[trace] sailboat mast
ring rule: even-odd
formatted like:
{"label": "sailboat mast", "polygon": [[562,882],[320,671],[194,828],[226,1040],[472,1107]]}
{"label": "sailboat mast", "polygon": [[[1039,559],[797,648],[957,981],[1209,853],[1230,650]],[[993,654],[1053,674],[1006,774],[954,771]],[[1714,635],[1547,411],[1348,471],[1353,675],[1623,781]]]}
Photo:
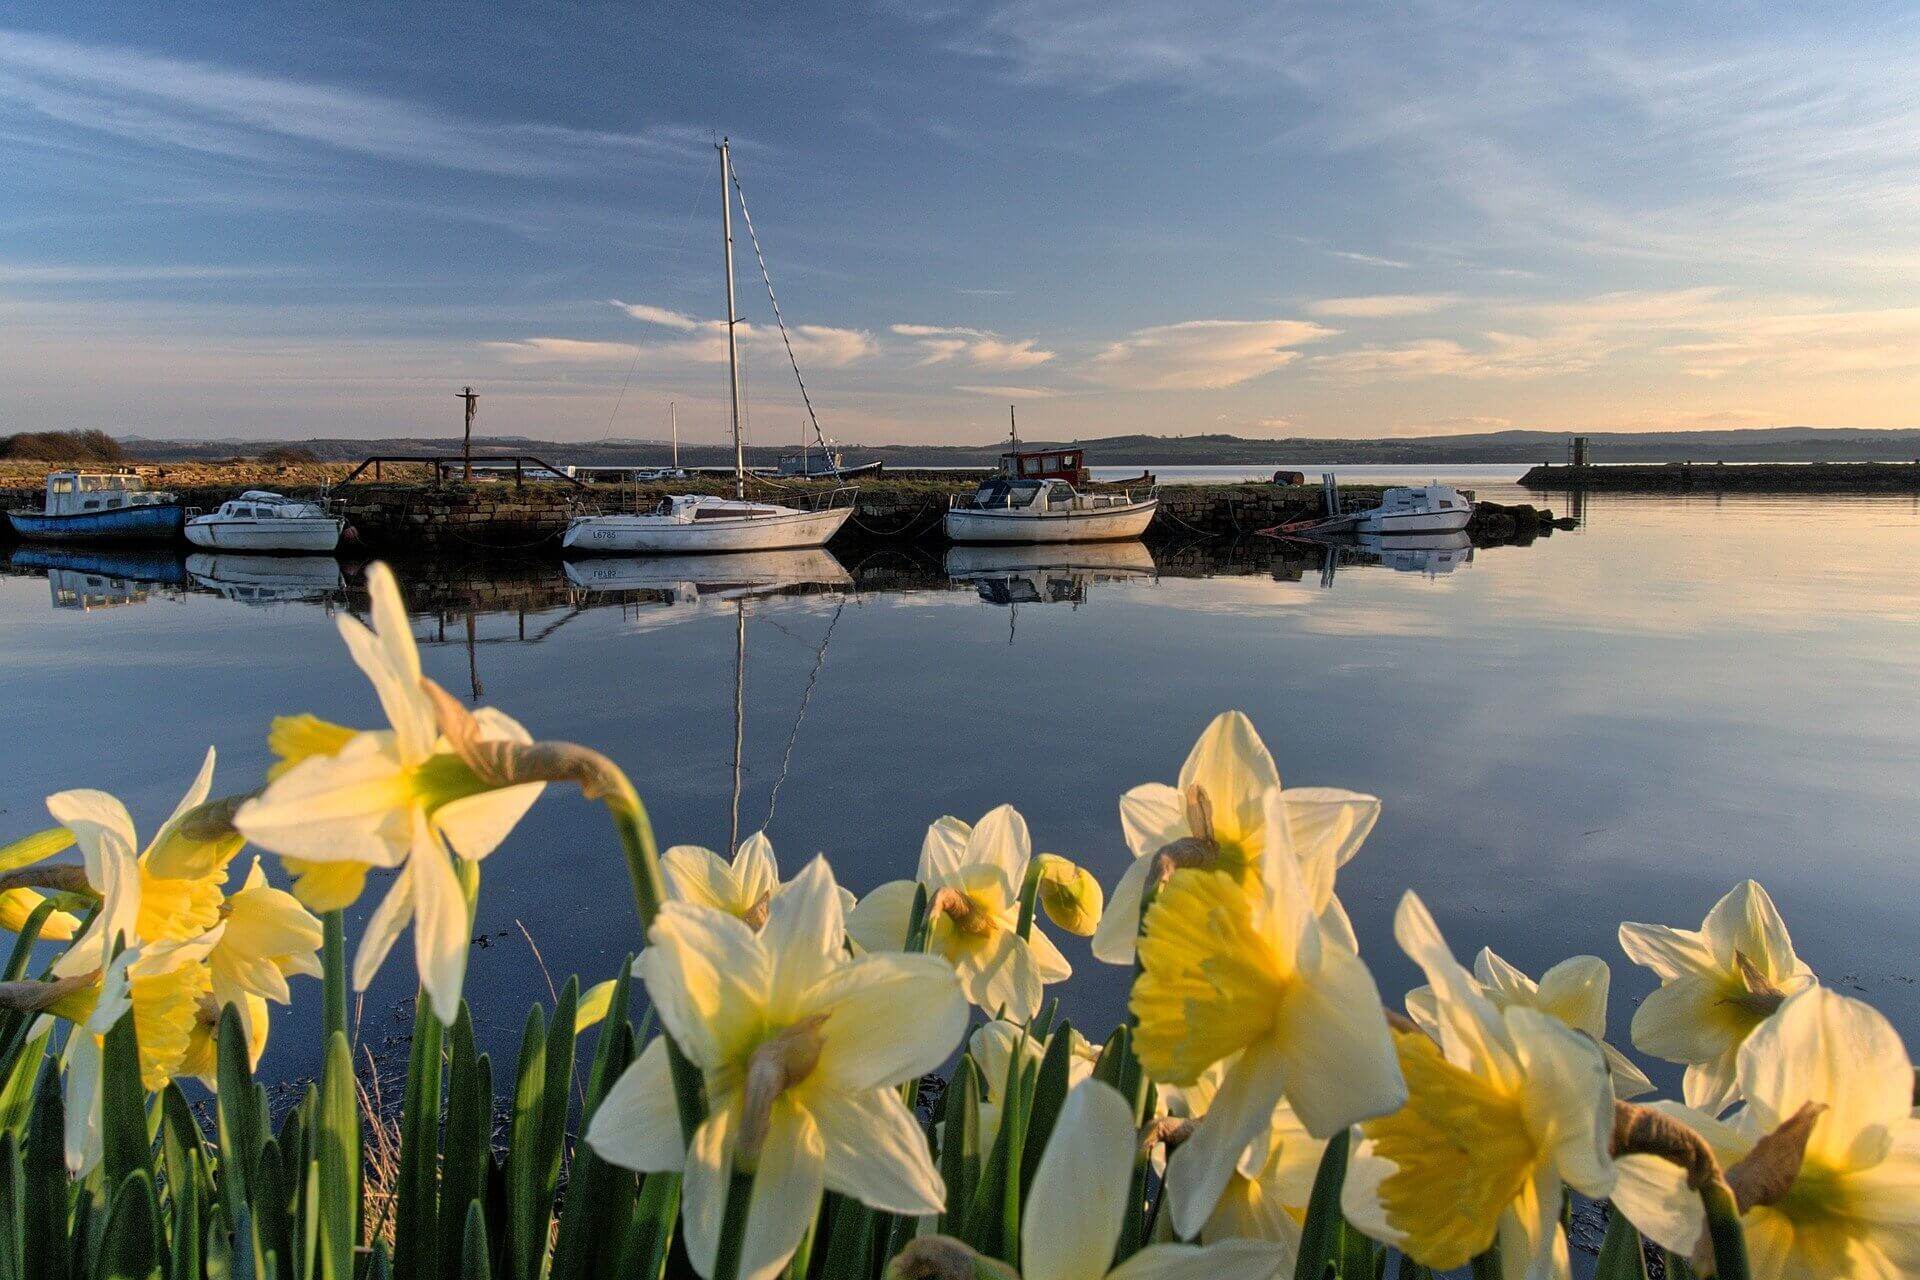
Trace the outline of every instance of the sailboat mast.
{"label": "sailboat mast", "polygon": [[675,402],[670,402],[670,421],[672,437],[672,467],[675,471],[679,471],[677,420],[677,411]]}
{"label": "sailboat mast", "polygon": [[727,339],[735,462],[734,472],[736,500],[744,500],[744,457],[741,430],[740,407],[740,389],[737,347],[733,239],[731,220],[731,182],[729,141],[724,137],[718,148],[720,154],[723,204],[723,228],[725,260]]}

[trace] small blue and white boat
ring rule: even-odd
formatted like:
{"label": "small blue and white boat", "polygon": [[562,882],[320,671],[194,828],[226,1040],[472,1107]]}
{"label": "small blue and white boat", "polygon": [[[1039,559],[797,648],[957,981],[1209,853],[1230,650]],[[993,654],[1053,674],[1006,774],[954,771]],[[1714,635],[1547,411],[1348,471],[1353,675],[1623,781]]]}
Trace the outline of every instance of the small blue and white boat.
{"label": "small blue and white boat", "polygon": [[173,493],[146,490],[140,477],[129,473],[63,471],[47,476],[43,510],[11,510],[6,514],[15,534],[23,540],[65,542],[169,543],[179,538],[184,524],[184,508]]}

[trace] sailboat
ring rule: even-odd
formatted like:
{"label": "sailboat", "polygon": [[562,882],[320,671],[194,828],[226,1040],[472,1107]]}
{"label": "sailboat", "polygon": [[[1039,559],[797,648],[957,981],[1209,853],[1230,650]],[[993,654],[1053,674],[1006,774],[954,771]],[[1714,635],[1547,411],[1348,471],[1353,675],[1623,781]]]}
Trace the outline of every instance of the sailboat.
{"label": "sailboat", "polygon": [[728,140],[723,139],[718,145],[722,183],[728,357],[734,452],[734,497],[688,494],[667,496],[652,512],[584,515],[571,520],[562,538],[562,547],[571,551],[631,555],[746,552],[823,546],[852,515],[855,489],[838,487],[808,508],[747,500],[741,417],[731,209],[734,183]]}

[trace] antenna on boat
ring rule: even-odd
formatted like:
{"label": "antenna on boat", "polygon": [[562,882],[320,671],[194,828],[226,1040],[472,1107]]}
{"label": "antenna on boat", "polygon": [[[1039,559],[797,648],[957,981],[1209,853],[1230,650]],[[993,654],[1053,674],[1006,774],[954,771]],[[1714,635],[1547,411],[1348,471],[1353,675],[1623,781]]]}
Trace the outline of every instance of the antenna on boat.
{"label": "antenna on boat", "polygon": [[735,500],[744,500],[744,456],[741,432],[740,407],[740,389],[737,344],[732,222],[731,217],[732,183],[729,139],[724,137],[717,147],[720,157],[722,183],[728,361],[729,365],[734,451]]}

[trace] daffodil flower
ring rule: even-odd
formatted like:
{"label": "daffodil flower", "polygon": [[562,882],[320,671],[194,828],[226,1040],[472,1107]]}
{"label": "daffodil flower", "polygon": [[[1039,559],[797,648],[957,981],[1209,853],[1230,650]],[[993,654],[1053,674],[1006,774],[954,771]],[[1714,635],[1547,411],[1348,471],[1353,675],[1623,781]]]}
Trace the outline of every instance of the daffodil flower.
{"label": "daffodil flower", "polygon": [[[1003,1020],[993,1020],[976,1029],[968,1039],[968,1051],[979,1070],[986,1091],[979,1104],[979,1148],[990,1151],[997,1136],[1003,1112],[1005,1084],[1016,1053],[1024,1068],[1029,1065],[1037,1067],[1052,1045],[1052,1037],[1036,1037],[1017,1024]],[[1066,1077],[1070,1086],[1090,1076],[1098,1061],[1100,1049],[1070,1027],[1058,1033],[1070,1036]]]}
{"label": "daffodil flower", "polygon": [[1175,786],[1150,782],[1133,788],[1120,799],[1121,828],[1134,859],[1114,890],[1092,944],[1095,957],[1111,964],[1133,964],[1142,899],[1163,851],[1178,863],[1226,872],[1248,887],[1258,882],[1260,860],[1268,850],[1286,850],[1301,863],[1303,879],[1328,936],[1357,951],[1349,921],[1334,892],[1335,872],[1355,855],[1378,819],[1381,803],[1374,797],[1334,788],[1313,787],[1281,789],[1278,808],[1268,805],[1266,792],[1282,787],[1276,764],[1248,717],[1234,710],[1217,716],[1190,751]]}
{"label": "daffodil flower", "polygon": [[[1740,1198],[1751,1275],[1757,1280],[1895,1280],[1920,1274],[1920,1120],[1913,1112],[1914,1069],[1901,1038],[1887,1019],[1867,1004],[1817,986],[1797,993],[1745,1040],[1738,1054],[1735,1081],[1745,1104],[1725,1121],[1671,1103],[1657,1107],[1707,1138]],[[1642,1233],[1683,1258],[1692,1254],[1705,1226],[1701,1201],[1680,1167],[1653,1155],[1623,1155],[1613,1202]],[[1789,1170],[1754,1203],[1747,1203],[1737,1167],[1765,1137],[1793,1121],[1810,1105],[1815,1109],[1797,1171]]]}
{"label": "daffodil flower", "polygon": [[1036,901],[1039,908],[1051,922],[1077,936],[1089,937],[1096,933],[1103,916],[1104,893],[1097,879],[1085,868],[1058,854],[1043,853],[1033,860],[1028,875],[1037,877]]}
{"label": "daffodil flower", "polygon": [[757,934],[735,916],[684,901],[664,904],[636,967],[666,1031],[704,1075],[710,1112],[688,1144],[682,1137],[664,1040],[656,1038],[617,1082],[588,1124],[587,1141],[602,1158],[627,1169],[683,1172],[683,1225],[688,1254],[703,1277],[713,1274],[731,1172],[753,1173],[754,1183],[738,1274],[742,1280],[768,1280],[783,1268],[818,1211],[823,1190],[829,1189],[886,1212],[920,1216],[941,1210],[946,1193],[918,1123],[899,1096],[897,1086],[939,1065],[960,1041],[968,1010],[952,969],[936,957],[896,953],[847,958],[839,890],[824,860],[817,857],[771,905],[767,923]]}
{"label": "daffodil flower", "polygon": [[[1135,1049],[1148,1072],[1177,1086],[1193,1085],[1212,1064],[1229,1059],[1203,1122],[1169,1162],[1173,1222],[1179,1236],[1191,1238],[1210,1216],[1248,1146],[1267,1129],[1284,1096],[1313,1137],[1324,1139],[1361,1120],[1395,1111],[1407,1097],[1375,981],[1356,953],[1328,937],[1313,911],[1300,864],[1291,857],[1265,858],[1252,893],[1225,871],[1180,870],[1161,888],[1147,915],[1139,947],[1140,969],[1129,1004],[1138,1022]],[[1281,792],[1269,787],[1265,803],[1276,822]]]}
{"label": "daffodil flower", "polygon": [[[1595,1040],[1605,1057],[1616,1097],[1624,1101],[1653,1091],[1653,1084],[1633,1061],[1605,1040],[1610,976],[1609,966],[1597,957],[1576,955],[1549,968],[1537,982],[1486,947],[1477,956],[1473,973],[1483,994],[1496,1008],[1531,1007],[1548,1014]],[[1437,1001],[1430,986],[1410,991],[1405,1002],[1410,1017],[1430,1035],[1438,1037]]]}
{"label": "daffodil flower", "polygon": [[[787,886],[782,884],[773,846],[764,832],[756,832],[741,843],[730,864],[705,847],[689,845],[672,846],[661,855],[661,871],[669,899],[712,907],[740,919],[756,930],[764,925],[769,915],[771,903]],[[843,910],[852,911],[855,900],[851,892],[840,889]]]}
{"label": "daffodil flower", "polygon": [[[14,872],[59,853],[73,844],[74,835],[63,827],[53,827],[11,842],[0,848],[0,874]],[[45,899],[43,895],[30,888],[17,888],[0,892],[0,930],[18,933]],[[67,911],[53,910],[43,917],[39,936],[45,941],[68,941],[74,937],[80,926],[79,919]]]}
{"label": "daffodil flower", "polygon": [[1065,981],[1073,971],[1051,940],[1036,926],[1025,939],[1018,935],[1019,897],[1031,854],[1031,840],[1024,817],[1006,804],[985,815],[976,827],[949,816],[931,824],[924,839],[916,879],[884,883],[863,898],[848,919],[849,935],[869,953],[903,949],[915,898],[922,885],[928,894],[927,952],[947,958],[959,975],[969,1000],[990,1015],[1028,1022],[1040,1011],[1044,985]]}
{"label": "daffodil flower", "polygon": [[[1310,1135],[1285,1101],[1275,1111],[1266,1130],[1243,1152],[1227,1185],[1197,1236],[1202,1244],[1230,1239],[1267,1240],[1283,1248],[1281,1274],[1289,1274],[1295,1265],[1312,1188],[1327,1143]],[[1184,1177],[1177,1153],[1167,1168],[1169,1180]]]}
{"label": "daffodil flower", "polygon": [[[336,895],[343,885],[356,886],[366,867],[398,868],[399,873],[370,919],[354,959],[354,985],[364,991],[400,934],[413,924],[417,971],[437,1017],[450,1024],[458,1010],[470,936],[469,905],[455,861],[475,864],[498,847],[539,796],[545,784],[533,782],[488,789],[447,750],[423,682],[418,652],[397,586],[385,564],[374,564],[367,572],[374,629],[344,615],[336,621],[348,649],[373,686],[392,727],[355,734],[331,751],[316,750],[273,779],[262,794],[239,808],[234,823],[247,839],[298,864],[304,881],[318,864],[342,864],[343,874],[323,887]],[[483,738],[525,743],[532,739],[518,723],[497,710],[485,707],[472,714]],[[315,746],[333,745],[322,722],[302,726]]]}
{"label": "daffodil flower", "polygon": [[[1137,1142],[1132,1109],[1114,1087],[1092,1078],[1077,1084],[1067,1096],[1040,1160],[1022,1216],[1019,1276],[1026,1280],[1270,1280],[1281,1273],[1285,1252],[1270,1241],[1231,1238],[1210,1245],[1151,1244],[1115,1267],[1112,1263],[1124,1222]],[[909,1249],[920,1250],[940,1247],[923,1238]],[[949,1241],[945,1247],[964,1251],[965,1247]]]}
{"label": "daffodil flower", "polygon": [[1784,921],[1763,887],[1749,879],[1728,893],[1712,908],[1698,931],[1631,922],[1621,924],[1618,940],[1630,959],[1657,974],[1662,985],[1641,1004],[1631,1023],[1631,1040],[1642,1052],[1686,1066],[1683,1094],[1688,1106],[1716,1116],[1734,1101],[1736,1066],[1741,1045],[1786,997],[1816,982],[1813,973],[1796,955]]}
{"label": "daffodil flower", "polygon": [[1343,1190],[1343,1211],[1352,1225],[1436,1271],[1461,1267],[1496,1244],[1505,1280],[1564,1280],[1572,1274],[1560,1210],[1566,1185],[1595,1199],[1609,1194],[1616,1176],[1610,1153],[1614,1099],[1603,1057],[1594,1042],[1547,1013],[1520,1004],[1499,1009],[1456,961],[1423,903],[1408,892],[1395,914],[1395,937],[1431,983],[1439,1042],[1415,1030],[1395,1036],[1411,1095],[1404,1109],[1362,1125],[1363,1141],[1353,1155]]}

